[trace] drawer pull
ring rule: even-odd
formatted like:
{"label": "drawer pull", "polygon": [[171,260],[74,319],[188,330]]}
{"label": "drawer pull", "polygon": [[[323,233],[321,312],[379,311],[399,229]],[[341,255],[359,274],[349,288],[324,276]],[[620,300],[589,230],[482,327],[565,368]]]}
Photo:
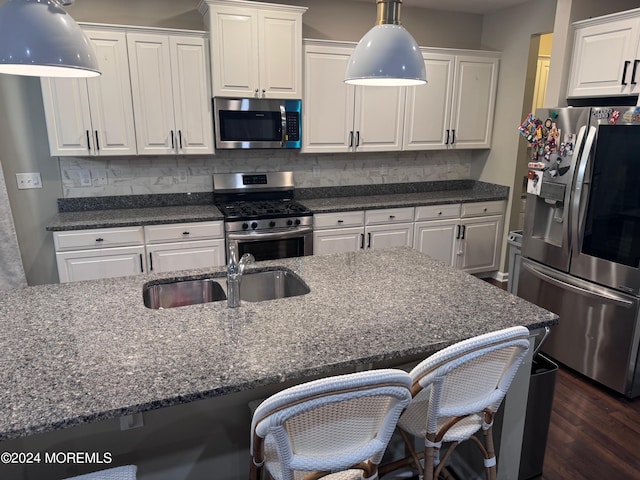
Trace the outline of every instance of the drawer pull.
{"label": "drawer pull", "polygon": [[182,234],[185,236],[190,235],[190,232],[188,231],[184,231]]}
{"label": "drawer pull", "polygon": [[442,215],[442,213],[444,212],[440,211],[439,210],[438,215]]}
{"label": "drawer pull", "polygon": [[395,215],[389,215],[390,220],[391,219],[394,219],[395,217]]}
{"label": "drawer pull", "polygon": [[337,219],[337,223],[341,224],[344,223],[344,220],[340,220],[342,219],[338,220]]}
{"label": "drawer pull", "polygon": [[99,242],[103,242],[104,240],[103,238],[99,237],[94,241]]}
{"label": "drawer pull", "polygon": [[484,212],[488,212],[486,211],[488,210],[486,206],[483,210]]}

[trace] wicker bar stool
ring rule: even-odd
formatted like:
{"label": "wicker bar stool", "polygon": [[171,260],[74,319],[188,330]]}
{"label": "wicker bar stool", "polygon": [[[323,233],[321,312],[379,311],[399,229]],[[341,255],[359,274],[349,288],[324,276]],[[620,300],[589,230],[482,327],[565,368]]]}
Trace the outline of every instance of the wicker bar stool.
{"label": "wicker bar stool", "polygon": [[[410,454],[407,458],[380,467],[381,475],[409,465],[418,470],[420,478],[430,480],[448,476],[445,466],[459,442],[470,439],[478,446],[484,457],[484,466],[488,480],[496,480],[496,462],[492,434],[493,418],[506,394],[529,348],[529,330],[524,327],[512,327],[468,339],[446,348],[424,360],[411,371],[413,400],[398,420],[398,429]],[[411,436],[424,439],[425,448],[423,453],[418,454],[413,447]],[[443,443],[450,443],[444,457],[440,460],[440,449]],[[474,434],[482,428],[484,442],[480,441]]]}
{"label": "wicker bar stool", "polygon": [[136,480],[137,465],[128,465],[126,466],[116,467],[104,470],[89,473],[78,476],[70,477],[64,480]]}
{"label": "wicker bar stool", "polygon": [[312,480],[320,478],[335,480],[377,479],[377,469],[401,413],[411,400],[411,379],[405,371],[391,369],[382,369],[330,377],[313,381],[289,388],[268,398],[257,407],[252,419],[251,458],[251,480],[258,480],[264,471],[274,480]]}

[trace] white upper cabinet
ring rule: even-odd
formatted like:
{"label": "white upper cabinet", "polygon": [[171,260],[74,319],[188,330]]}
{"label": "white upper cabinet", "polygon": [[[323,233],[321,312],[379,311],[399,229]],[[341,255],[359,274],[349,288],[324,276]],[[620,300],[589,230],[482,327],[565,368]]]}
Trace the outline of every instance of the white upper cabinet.
{"label": "white upper cabinet", "polygon": [[51,156],[136,155],[135,131],[127,52],[126,36],[124,32],[83,27],[84,32],[92,43],[102,76],[86,79],[54,78],[42,78],[41,83]]}
{"label": "white upper cabinet", "polygon": [[305,45],[305,61],[304,76],[305,92],[303,106],[303,152],[322,152],[385,151],[400,150],[402,146],[402,132],[406,89],[402,87],[358,87],[344,83],[344,77],[348,61],[355,45],[351,43],[306,40]]}
{"label": "white upper cabinet", "polygon": [[640,9],[587,20],[574,23],[575,32],[573,52],[568,85],[567,97],[583,97],[616,96],[635,94],[640,92]]}
{"label": "white upper cabinet", "polygon": [[451,100],[453,89],[453,80],[455,61],[455,57],[451,55],[422,51],[427,75],[427,84],[408,88],[407,94],[403,148],[407,150],[446,149],[446,131],[450,129],[451,109]]}
{"label": "white upper cabinet", "polygon": [[213,95],[225,97],[298,99],[302,97],[302,16],[307,8],[237,0],[207,0],[200,5],[211,33],[211,46]]}
{"label": "white upper cabinet", "polygon": [[405,111],[403,150],[452,149],[471,149],[490,148],[491,142],[499,61],[499,54],[492,52],[458,52],[439,49],[422,49],[427,75],[427,84],[407,88],[407,103]]}
{"label": "white upper cabinet", "polygon": [[205,35],[183,35],[129,32],[127,36],[137,137],[138,154],[200,154],[213,153],[212,105],[208,79],[208,53]]}

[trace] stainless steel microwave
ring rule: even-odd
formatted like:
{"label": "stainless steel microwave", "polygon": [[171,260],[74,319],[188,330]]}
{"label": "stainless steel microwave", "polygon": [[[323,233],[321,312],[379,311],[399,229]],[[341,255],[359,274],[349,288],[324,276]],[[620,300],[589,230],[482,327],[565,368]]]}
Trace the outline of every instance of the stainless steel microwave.
{"label": "stainless steel microwave", "polygon": [[216,148],[221,149],[236,149],[301,148],[301,100],[256,99],[250,98],[234,98],[214,97],[213,102]]}

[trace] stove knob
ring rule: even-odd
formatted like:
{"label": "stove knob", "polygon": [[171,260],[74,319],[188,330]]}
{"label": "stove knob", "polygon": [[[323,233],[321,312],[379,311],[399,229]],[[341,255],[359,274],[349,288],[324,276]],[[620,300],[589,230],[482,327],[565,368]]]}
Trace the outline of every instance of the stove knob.
{"label": "stove knob", "polygon": [[301,222],[300,219],[296,219],[295,221],[295,225],[300,225]]}
{"label": "stove knob", "polygon": [[274,221],[270,221],[269,223],[269,227],[273,228],[274,227],[276,226],[276,222]]}
{"label": "stove knob", "polygon": [[258,226],[257,222],[252,222],[251,224],[251,228],[254,229],[256,229]]}
{"label": "stove knob", "polygon": [[248,229],[248,225],[247,223],[243,223],[242,225],[242,229],[244,230]]}
{"label": "stove knob", "polygon": [[289,219],[290,220],[287,220],[286,224],[289,226],[293,225],[293,221]]}

